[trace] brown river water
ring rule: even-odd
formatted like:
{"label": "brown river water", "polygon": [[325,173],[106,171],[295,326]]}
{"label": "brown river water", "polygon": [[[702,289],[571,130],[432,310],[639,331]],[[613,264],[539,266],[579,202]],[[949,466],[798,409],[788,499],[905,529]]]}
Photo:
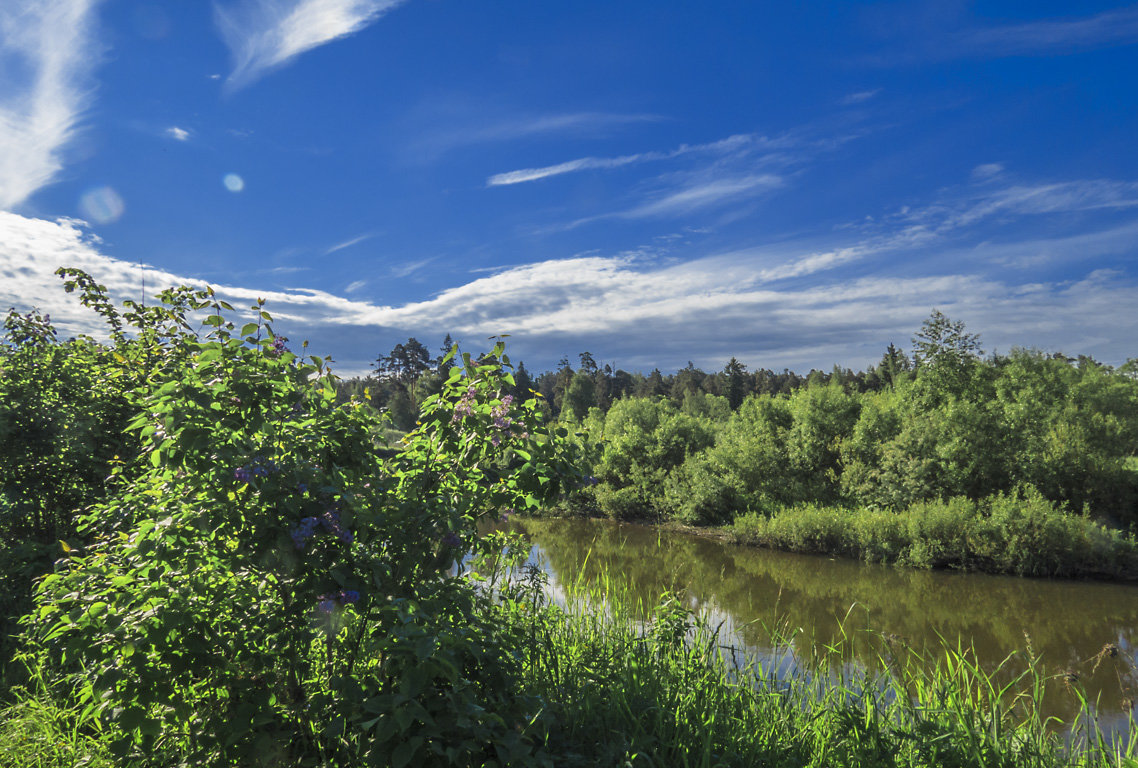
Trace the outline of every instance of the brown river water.
{"label": "brown river water", "polygon": [[1020,652],[1004,669],[1023,668],[1022,655],[1029,643],[1049,676],[1045,699],[1047,713],[1069,721],[1079,707],[1070,685],[1074,680],[1097,705],[1102,726],[1115,731],[1127,728],[1126,710],[1138,687],[1138,585],[1035,579],[938,571],[924,571],[758,549],[650,526],[586,519],[522,520],[510,524],[531,543],[530,560],[546,570],[553,591],[566,582],[615,580],[627,587],[636,601],[653,606],[665,590],[680,590],[694,609],[706,612],[714,626],[722,622],[727,643],[740,645],[760,659],[787,659],[785,647],[776,656],[768,626],[790,633],[789,650],[794,664],[807,663],[813,647],[840,642],[847,660],[878,668],[883,644],[903,644],[934,657],[946,645],[971,647],[979,664],[990,672],[1013,652]]}

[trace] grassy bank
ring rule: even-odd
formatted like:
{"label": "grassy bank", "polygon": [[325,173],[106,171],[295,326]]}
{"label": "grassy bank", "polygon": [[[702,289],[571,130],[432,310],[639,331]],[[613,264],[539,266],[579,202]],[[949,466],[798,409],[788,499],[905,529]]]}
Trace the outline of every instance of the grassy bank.
{"label": "grassy bank", "polygon": [[770,514],[749,513],[738,517],[728,529],[738,542],[796,552],[843,555],[871,562],[893,563],[922,568],[952,568],[1029,576],[1064,577],[1088,577],[1127,580],[1138,580],[1138,548],[1133,537],[1086,517],[1067,514],[1037,493],[998,494],[975,501],[962,497],[919,503],[900,511],[805,504],[780,508]]}
{"label": "grassy bank", "polygon": [[510,621],[523,623],[531,640],[526,647],[525,682],[545,700],[546,745],[560,765],[724,766],[1132,766],[1132,754],[1112,745],[1096,726],[1089,709],[1070,728],[1071,749],[1060,735],[1063,725],[1039,715],[1046,675],[1028,648],[1013,673],[1011,661],[995,670],[980,670],[968,648],[946,648],[935,664],[883,637],[878,673],[849,665],[841,643],[816,648],[808,670],[790,661],[790,655],[775,653],[771,664],[738,656],[716,629],[686,610],[675,598],[664,596],[647,623],[633,618],[644,615],[644,608],[598,593],[593,600],[571,600],[567,608],[536,603],[509,613]]}
{"label": "grassy bank", "polygon": [[[886,637],[879,637],[880,662],[874,671],[850,664],[842,641],[816,647],[809,663],[800,664],[789,653],[773,652],[766,662],[740,654],[709,622],[692,614],[673,596],[665,595],[655,606],[643,606],[613,593],[619,588],[609,582],[587,594],[579,589],[560,606],[547,601],[539,572],[531,572],[528,579],[508,589],[505,598],[483,606],[504,633],[516,639],[514,662],[519,662],[518,699],[533,702],[532,718],[522,727],[535,747],[524,764],[539,766],[865,766],[936,766],[1032,768],[1063,766],[1135,768],[1134,747],[1114,742],[1098,728],[1089,705],[1073,724],[1048,720],[1039,713],[1047,674],[1028,648],[996,670],[981,670],[969,649],[945,647],[933,663]],[[47,768],[112,765],[100,731],[64,693],[34,685],[0,712],[0,754],[20,765]],[[178,765],[178,756],[171,751],[160,765]]]}

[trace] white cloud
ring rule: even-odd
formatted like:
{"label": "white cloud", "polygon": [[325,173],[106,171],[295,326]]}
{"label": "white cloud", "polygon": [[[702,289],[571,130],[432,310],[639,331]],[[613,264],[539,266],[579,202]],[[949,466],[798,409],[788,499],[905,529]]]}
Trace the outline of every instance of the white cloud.
{"label": "white cloud", "polygon": [[36,191],[51,182],[63,167],[62,150],[74,136],[90,95],[89,72],[100,59],[100,47],[94,36],[94,11],[100,0],[6,0],[0,7],[0,71],[5,72],[0,82],[0,208],[10,209],[20,204]]}
{"label": "white cloud", "polygon": [[707,207],[722,204],[729,201],[779,187],[783,182],[782,178],[773,174],[757,174],[747,176],[720,178],[696,183],[624,212],[619,215],[626,218],[640,218],[680,214]]}
{"label": "white cloud", "polygon": [[334,245],[324,251],[324,255],[329,255],[338,251],[346,249],[351,247],[374,237],[374,233],[366,233]]}
{"label": "white cloud", "polygon": [[276,2],[265,0],[244,0],[231,6],[215,5],[215,19],[220,32],[232,55],[234,66],[226,85],[235,89],[247,85],[271,70],[281,67],[300,54],[324,44],[361,31],[404,0],[280,0]]}
{"label": "white cloud", "polygon": [[975,166],[971,173],[972,180],[981,181],[988,180],[1000,175],[1005,169],[1003,164],[999,163],[988,163]]}
{"label": "white cloud", "polygon": [[631,124],[662,121],[662,116],[652,114],[585,111],[544,114],[517,114],[506,117],[487,117],[487,104],[468,102],[465,98],[456,100],[437,99],[404,115],[402,133],[411,137],[402,156],[418,162],[433,162],[446,153],[460,147],[568,134],[577,139],[607,135],[614,130]]}
{"label": "white cloud", "polygon": [[171,126],[164,131],[165,135],[178,141],[187,141],[191,135],[188,130],[175,126]]}
{"label": "white cloud", "polygon": [[748,144],[761,142],[769,146],[775,144],[770,140],[757,136],[742,134],[729,137],[720,141],[698,145],[683,145],[673,150],[665,152],[647,152],[609,158],[587,157],[568,161],[554,165],[537,168],[522,169],[493,175],[487,181],[487,186],[503,186],[538,180],[554,176],[585,170],[616,168],[640,162],[669,159],[692,153],[703,152],[723,152],[736,150]]}
{"label": "white cloud", "polygon": [[844,106],[849,106],[865,102],[871,99],[881,92],[880,88],[851,93],[840,99],[839,103]]}
{"label": "white cloud", "polygon": [[960,36],[959,42],[967,52],[999,56],[1043,54],[1083,50],[1138,42],[1138,7],[1130,6],[1079,18],[1048,19],[1016,24],[993,26],[969,31]]}
{"label": "white cloud", "polygon": [[[1132,340],[1138,333],[1138,284],[1133,275],[1100,269],[1105,257],[1119,264],[1138,253],[1134,235],[1138,221],[1010,242],[971,244],[995,210],[1006,216],[1023,217],[1117,203],[1129,194],[1124,183],[1080,182],[1001,189],[965,200],[926,206],[875,225],[878,233],[826,246],[797,241],[712,254],[680,262],[659,259],[648,249],[609,256],[593,254],[524,264],[481,275],[417,301],[385,306],[347,296],[365,286],[362,277],[338,295],[311,289],[270,290],[215,285],[219,295],[241,307],[263,296],[284,335],[311,339],[313,352],[335,356],[342,374],[363,373],[376,354],[410,334],[425,340],[451,332],[474,346],[493,333],[510,333],[515,356],[540,370],[561,355],[588,349],[597,357],[631,369],[676,368],[690,359],[706,368],[718,368],[732,354],[752,367],[826,368],[835,363],[858,368],[876,360],[890,341],[903,345],[934,305],[982,334],[988,349],[1029,344],[1117,363],[1134,354]],[[79,222],[47,221],[0,212],[0,308],[37,306],[51,313],[67,334],[99,332],[98,318],[62,292],[52,270],[64,264],[88,270],[118,298],[139,296],[143,274],[152,292],[161,286],[202,281],[108,257]],[[1013,269],[1034,258],[1065,266],[1066,279],[1040,283],[1037,272],[1026,282]],[[431,260],[425,259],[399,269],[416,270]]]}
{"label": "white cloud", "polygon": [[1020,216],[1112,210],[1121,210],[1138,207],[1138,183],[1101,179],[1090,179],[1044,184],[1007,186],[966,195],[907,212],[906,218],[933,226],[942,231],[969,226],[996,216]]}

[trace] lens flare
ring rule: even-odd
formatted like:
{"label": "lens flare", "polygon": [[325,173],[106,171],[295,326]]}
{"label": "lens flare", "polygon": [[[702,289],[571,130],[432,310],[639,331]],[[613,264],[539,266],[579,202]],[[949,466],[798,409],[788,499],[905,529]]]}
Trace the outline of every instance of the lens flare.
{"label": "lens flare", "polygon": [[223,181],[224,186],[230,191],[236,193],[242,191],[245,186],[244,180],[238,175],[234,173],[229,173],[224,176]]}
{"label": "lens flare", "polygon": [[107,224],[118,220],[123,214],[125,210],[124,202],[118,193],[112,188],[108,186],[102,186],[87,191],[80,196],[79,207],[83,217],[100,224]]}

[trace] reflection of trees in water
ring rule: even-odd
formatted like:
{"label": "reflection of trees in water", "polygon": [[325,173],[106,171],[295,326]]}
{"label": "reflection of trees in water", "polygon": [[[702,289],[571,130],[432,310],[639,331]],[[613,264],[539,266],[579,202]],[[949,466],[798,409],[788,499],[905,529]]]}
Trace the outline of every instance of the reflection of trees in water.
{"label": "reflection of trees in water", "polygon": [[[1133,672],[1138,651],[1138,589],[1131,586],[1088,582],[1054,581],[901,569],[742,547],[650,527],[591,520],[523,520],[518,524],[541,548],[557,579],[599,581],[604,575],[628,587],[630,595],[649,610],[665,589],[681,589],[700,604],[727,616],[743,641],[757,649],[769,647],[771,640],[764,628],[778,625],[801,629],[792,642],[796,654],[807,659],[814,645],[841,643],[848,656],[872,666],[886,649],[883,635],[897,636],[918,651],[935,654],[944,641],[974,646],[980,664],[991,670],[1011,652],[1025,649],[1025,632],[1049,671],[1077,670],[1092,700],[1101,693],[1103,710],[1119,711],[1122,687],[1136,687]],[[1073,714],[1073,697],[1057,684],[1048,702],[1061,717]],[[1095,666],[1093,659],[1110,642],[1120,650]]]}

